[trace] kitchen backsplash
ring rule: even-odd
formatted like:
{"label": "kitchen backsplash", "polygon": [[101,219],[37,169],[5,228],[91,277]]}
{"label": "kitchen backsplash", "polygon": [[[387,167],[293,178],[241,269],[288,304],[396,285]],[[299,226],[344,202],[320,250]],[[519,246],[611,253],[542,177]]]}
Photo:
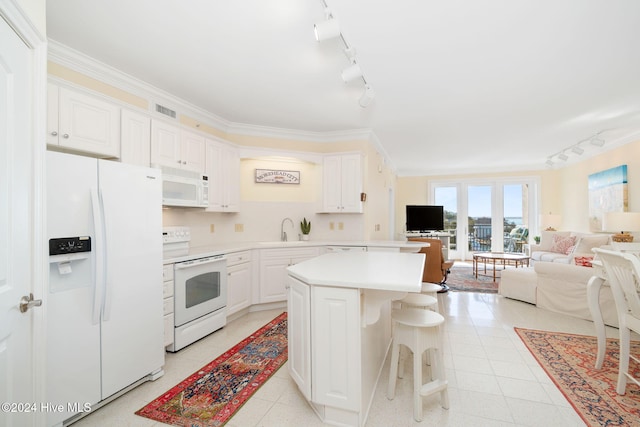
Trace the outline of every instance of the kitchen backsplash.
{"label": "kitchen backsplash", "polygon": [[305,216],[312,224],[310,240],[332,240],[343,241],[364,239],[364,222],[363,215],[355,214],[316,214],[317,203],[267,202],[241,202],[239,213],[211,213],[195,208],[172,208],[163,210],[163,226],[191,226],[191,247],[199,247],[224,243],[263,241],[279,241],[282,220],[289,217],[293,221],[294,227],[287,221],[284,229],[287,233],[289,240],[297,240],[300,233],[300,222]]}

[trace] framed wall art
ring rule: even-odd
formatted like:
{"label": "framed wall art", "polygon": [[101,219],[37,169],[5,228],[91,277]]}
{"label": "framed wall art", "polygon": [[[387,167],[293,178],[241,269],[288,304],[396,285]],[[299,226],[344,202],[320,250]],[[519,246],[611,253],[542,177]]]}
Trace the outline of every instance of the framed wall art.
{"label": "framed wall art", "polygon": [[300,184],[300,171],[275,170],[267,169],[255,169],[255,183],[288,184]]}
{"label": "framed wall art", "polygon": [[588,176],[589,217],[590,232],[601,232],[603,215],[607,212],[626,212],[628,208],[628,200],[627,165],[622,165],[595,173]]}

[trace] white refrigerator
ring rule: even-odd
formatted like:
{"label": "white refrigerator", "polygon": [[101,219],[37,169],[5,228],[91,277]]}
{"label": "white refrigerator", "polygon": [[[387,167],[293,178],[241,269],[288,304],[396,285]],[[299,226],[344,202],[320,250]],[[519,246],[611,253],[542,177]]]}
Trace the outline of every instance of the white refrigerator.
{"label": "white refrigerator", "polygon": [[47,425],[52,426],[96,407],[98,403],[140,382],[162,376],[164,361],[163,331],[161,178],[160,170],[56,152],[47,152],[47,222],[49,242],[49,284],[46,302],[47,329],[46,346],[47,370]]}

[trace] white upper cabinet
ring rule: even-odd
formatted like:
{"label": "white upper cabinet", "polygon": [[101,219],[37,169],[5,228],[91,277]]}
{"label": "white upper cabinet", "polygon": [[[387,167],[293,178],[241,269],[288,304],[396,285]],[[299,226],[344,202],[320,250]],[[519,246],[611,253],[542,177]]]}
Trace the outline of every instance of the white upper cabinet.
{"label": "white upper cabinet", "polygon": [[323,163],[323,212],[336,213],[362,213],[363,209],[361,200],[360,199],[362,191],[362,156],[359,154],[345,154],[343,155],[330,155],[325,157]]}
{"label": "white upper cabinet", "polygon": [[47,144],[67,149],[95,154],[101,157],[120,158],[120,107],[92,96],[78,92],[49,83],[48,92]]}
{"label": "white upper cabinet", "polygon": [[134,164],[148,167],[150,163],[151,120],[149,117],[139,113],[123,109],[121,113],[121,160],[123,163]]}
{"label": "white upper cabinet", "polygon": [[240,188],[240,160],[239,153],[237,148],[208,139],[206,142],[206,167],[205,172],[209,179],[209,205],[206,211],[215,212],[239,212]]}
{"label": "white upper cabinet", "polygon": [[204,159],[205,155],[205,138],[195,133],[180,129],[180,127],[176,126],[156,120],[152,120],[151,133],[151,163],[182,169],[204,173],[205,165]]}

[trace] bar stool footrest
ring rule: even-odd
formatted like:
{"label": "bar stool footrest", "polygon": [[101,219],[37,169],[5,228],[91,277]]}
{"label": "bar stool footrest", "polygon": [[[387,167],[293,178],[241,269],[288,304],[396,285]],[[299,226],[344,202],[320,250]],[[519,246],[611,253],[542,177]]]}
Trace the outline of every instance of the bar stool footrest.
{"label": "bar stool footrest", "polygon": [[420,396],[427,396],[432,394],[438,392],[444,391],[447,387],[449,381],[445,380],[438,379],[427,383],[422,386],[420,390]]}

